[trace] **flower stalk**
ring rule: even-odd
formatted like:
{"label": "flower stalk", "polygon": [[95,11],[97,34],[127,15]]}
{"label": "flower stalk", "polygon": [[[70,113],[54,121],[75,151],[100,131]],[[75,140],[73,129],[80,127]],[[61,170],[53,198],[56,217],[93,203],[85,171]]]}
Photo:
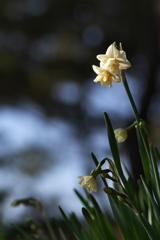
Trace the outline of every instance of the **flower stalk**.
{"label": "flower stalk", "polygon": [[140,124],[140,119],[138,111],[132,96],[127,82],[124,71],[122,69],[121,73],[122,81],[127,94],[132,108],[135,118],[138,124],[139,122]]}

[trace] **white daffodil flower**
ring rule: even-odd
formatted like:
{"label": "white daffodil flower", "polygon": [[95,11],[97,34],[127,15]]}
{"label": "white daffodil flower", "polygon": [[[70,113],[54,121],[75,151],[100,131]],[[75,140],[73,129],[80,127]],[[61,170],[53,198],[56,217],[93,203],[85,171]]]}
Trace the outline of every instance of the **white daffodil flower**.
{"label": "white daffodil flower", "polygon": [[119,51],[112,43],[108,48],[106,52],[106,54],[97,55],[97,59],[100,60],[100,67],[101,67],[108,70],[112,73],[116,75],[120,74],[120,71],[123,70],[127,69],[127,68],[131,67],[131,65],[129,61],[128,61],[126,57],[126,53],[122,50]]}
{"label": "white daffodil flower", "polygon": [[77,178],[80,178],[79,184],[80,184],[82,188],[87,188],[90,193],[92,192],[96,192],[98,187],[97,182],[95,177],[91,176],[80,176]]}
{"label": "white daffodil flower", "polygon": [[119,143],[123,142],[127,139],[128,135],[126,130],[121,128],[114,130],[115,136],[115,137],[118,141]]}
{"label": "white daffodil flower", "polygon": [[112,87],[112,81],[119,82],[120,82],[120,77],[118,76],[114,73],[110,71],[108,70],[110,69],[105,68],[104,70],[104,68],[93,65],[93,67],[92,65],[93,69],[98,76],[92,81],[96,82],[100,82],[102,86],[110,85],[108,86],[111,87]]}

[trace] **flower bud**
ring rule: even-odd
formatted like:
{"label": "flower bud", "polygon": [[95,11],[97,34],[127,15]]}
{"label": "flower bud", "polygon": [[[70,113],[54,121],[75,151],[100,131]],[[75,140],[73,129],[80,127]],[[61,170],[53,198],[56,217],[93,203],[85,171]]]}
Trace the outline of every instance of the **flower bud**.
{"label": "flower bud", "polygon": [[121,128],[114,130],[115,136],[115,137],[118,141],[119,143],[123,142],[127,139],[128,135],[126,130]]}

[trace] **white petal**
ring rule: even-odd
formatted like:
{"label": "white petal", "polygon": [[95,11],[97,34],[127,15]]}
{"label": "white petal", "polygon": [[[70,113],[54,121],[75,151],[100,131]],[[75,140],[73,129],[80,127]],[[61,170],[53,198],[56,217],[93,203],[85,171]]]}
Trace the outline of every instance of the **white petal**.
{"label": "white petal", "polygon": [[126,56],[126,55],[125,51],[122,50],[118,52],[120,52],[120,58],[127,59]]}
{"label": "white petal", "polygon": [[102,60],[100,63],[100,68],[106,69],[106,61],[103,62]]}
{"label": "white petal", "polygon": [[[131,65],[130,62],[127,60],[126,53],[123,50],[120,51],[120,58],[119,61],[122,63],[121,66],[122,66],[122,69],[126,69],[132,66]],[[123,63],[125,64],[122,66]],[[122,59],[120,60],[120,59]]]}
{"label": "white petal", "polygon": [[116,58],[116,61],[117,59],[119,63],[124,63],[128,61],[127,59],[120,58]]}
{"label": "white petal", "polygon": [[112,43],[108,48],[106,52],[107,57],[110,58],[110,57],[113,58],[113,57],[118,58],[120,55],[119,51]]}
{"label": "white petal", "polygon": [[131,67],[131,65],[129,61],[125,63],[121,63],[120,66],[120,68],[125,70],[126,69]]}
{"label": "white petal", "polygon": [[98,82],[101,81],[99,82],[103,81],[103,77],[99,75],[92,81],[97,82]]}
{"label": "white petal", "polygon": [[79,184],[81,184],[83,182],[84,176],[78,176],[79,179],[80,177]]}
{"label": "white petal", "polygon": [[110,58],[106,63],[100,63],[100,66],[107,71],[114,75],[116,75],[120,74],[120,67],[119,69],[120,66],[118,61],[114,61],[114,58]]}
{"label": "white petal", "polygon": [[102,71],[100,71],[100,67],[93,65],[92,66],[92,67],[96,74],[98,74]]}
{"label": "white petal", "polygon": [[107,86],[112,87],[112,81],[108,82],[106,82],[102,81],[101,84],[102,87],[109,85]]}
{"label": "white petal", "polygon": [[[101,61],[100,64],[100,68],[102,69],[110,72],[110,62],[115,58],[110,58],[110,60],[109,58],[107,62],[105,62]],[[111,70],[111,72],[112,72],[112,71]]]}
{"label": "white petal", "polygon": [[101,55],[97,55],[97,59],[101,61],[107,61],[108,57],[107,58],[106,54],[99,54]]}

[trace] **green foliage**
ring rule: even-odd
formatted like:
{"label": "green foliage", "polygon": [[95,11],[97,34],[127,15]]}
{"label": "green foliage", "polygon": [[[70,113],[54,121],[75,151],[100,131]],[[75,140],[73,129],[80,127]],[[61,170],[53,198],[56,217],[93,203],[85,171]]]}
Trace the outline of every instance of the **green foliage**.
{"label": "green foliage", "polygon": [[25,231],[21,228],[15,225],[12,226],[17,230],[18,233],[19,231],[20,236],[19,234],[19,239],[22,239],[23,236],[23,240],[36,240],[36,238],[32,236]]}
{"label": "green foliage", "polygon": [[63,210],[60,207],[60,210],[63,216],[70,227],[73,231],[75,235],[79,239],[90,239],[101,240],[106,239],[106,235],[108,240],[115,240],[114,232],[113,231],[110,220],[110,217],[107,218],[100,208],[95,198],[90,194],[88,194],[85,190],[85,197],[82,196],[79,192],[75,190],[76,196],[80,199],[84,206],[82,209],[82,212],[87,224],[86,228],[86,232],[84,229],[84,226],[82,226],[73,213],[72,213],[68,219],[67,217]]}

